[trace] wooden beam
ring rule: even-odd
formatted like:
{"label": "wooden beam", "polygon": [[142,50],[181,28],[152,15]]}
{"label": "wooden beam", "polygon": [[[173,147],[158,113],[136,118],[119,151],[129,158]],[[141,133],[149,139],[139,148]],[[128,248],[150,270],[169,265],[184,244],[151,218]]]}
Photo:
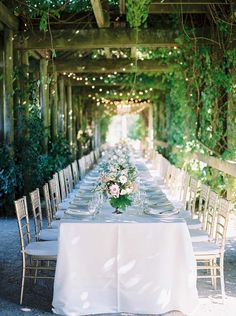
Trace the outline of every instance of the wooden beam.
{"label": "wooden beam", "polygon": [[[152,48],[163,47],[172,47],[176,46],[176,39],[178,36],[178,30],[152,29],[142,29],[142,32],[138,32],[138,40],[136,30],[132,29],[85,29],[83,30],[58,30],[52,31],[53,47],[56,50],[64,50],[97,49],[106,47],[111,48],[128,48],[135,47],[139,48],[146,47]],[[26,32],[14,40],[14,49],[24,49],[28,50],[33,49],[48,49],[52,46],[49,32],[45,33],[46,32]],[[205,35],[206,37],[206,32],[204,30]]]}
{"label": "wooden beam", "polygon": [[205,163],[211,167],[223,172],[229,175],[236,177],[236,162],[223,161],[215,157],[208,156],[200,153],[195,152],[194,154],[193,152],[193,158],[201,161]]}
{"label": "wooden beam", "polygon": [[160,2],[154,1],[150,4],[149,9],[149,13],[154,14],[162,14],[181,13],[204,14],[209,12],[209,5],[220,5],[229,6],[229,4],[222,0],[205,0],[201,1],[193,0],[192,1],[188,0],[182,1],[177,0],[167,1]]}
{"label": "wooden beam", "polygon": [[[214,157],[204,154],[198,152],[194,152],[193,154],[189,153],[190,157],[193,159],[195,159],[205,163],[209,166],[215,169],[223,172],[231,176],[236,177],[236,162],[232,161],[225,161],[221,160],[218,158]],[[155,140],[154,143],[164,148],[166,148],[168,147],[168,143],[157,140]],[[178,146],[174,146],[173,149],[174,152],[180,151],[179,150]]]}
{"label": "wooden beam", "polygon": [[[77,81],[76,79],[72,79],[70,84],[74,87],[83,87],[92,88],[93,86],[106,89],[122,89],[125,87],[129,88],[134,86],[133,82],[118,82],[120,83],[113,82],[109,83],[105,82],[93,81],[95,82],[89,81],[81,82],[83,81]],[[154,79],[153,82],[149,82],[145,83],[136,82],[135,87],[135,89],[139,90],[152,89],[149,91],[160,90],[165,90],[165,88],[163,84],[159,81],[154,81]]]}
{"label": "wooden beam", "polygon": [[15,17],[5,5],[1,2],[0,3],[0,21],[8,27],[13,30],[18,30],[19,26],[19,22],[17,18],[18,17]]}
{"label": "wooden beam", "polygon": [[36,51],[32,50],[29,51],[29,56],[30,56],[36,60],[40,60],[40,56],[38,55]]}
{"label": "wooden beam", "polygon": [[[109,8],[107,2],[106,4],[106,0],[91,0],[91,2],[93,10],[97,24],[99,28],[108,28],[110,25],[110,21],[109,14],[107,8]],[[106,10],[105,8],[106,6]]]}
{"label": "wooden beam", "polygon": [[65,73],[63,72],[70,73],[115,73],[113,72],[122,73],[131,73],[136,72],[140,73],[145,72],[151,72],[156,73],[169,72],[173,71],[174,65],[160,65],[157,61],[153,60],[142,60],[144,61],[139,60],[137,63],[137,69],[135,66],[135,60],[119,59],[115,61],[110,59],[103,59],[97,60],[85,59],[77,60],[73,59],[73,60],[63,62],[59,61],[54,61],[58,72]]}

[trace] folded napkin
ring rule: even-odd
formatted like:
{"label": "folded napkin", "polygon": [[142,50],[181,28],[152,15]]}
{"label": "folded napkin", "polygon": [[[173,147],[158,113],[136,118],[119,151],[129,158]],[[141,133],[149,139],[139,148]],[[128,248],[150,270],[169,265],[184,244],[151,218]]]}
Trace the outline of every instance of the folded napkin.
{"label": "folded napkin", "polygon": [[80,209],[76,208],[78,209],[73,209],[69,208],[69,209],[65,211],[65,214],[73,216],[88,216],[91,214],[87,211],[84,211]]}
{"label": "folded napkin", "polygon": [[175,210],[162,210],[164,209],[160,210],[151,208],[148,209],[143,212],[146,214],[155,216],[160,217],[167,217],[171,216],[176,215],[179,213],[179,210],[173,209]]}
{"label": "folded napkin", "polygon": [[84,210],[88,208],[88,203],[86,204],[82,204],[81,202],[79,203],[74,203],[70,205],[69,209],[80,209]]}

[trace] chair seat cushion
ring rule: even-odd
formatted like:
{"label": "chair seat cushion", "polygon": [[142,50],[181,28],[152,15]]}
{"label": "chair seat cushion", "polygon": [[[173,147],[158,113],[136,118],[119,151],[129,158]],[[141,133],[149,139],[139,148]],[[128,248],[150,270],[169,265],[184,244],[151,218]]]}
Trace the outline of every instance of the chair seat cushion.
{"label": "chair seat cushion", "polygon": [[189,229],[199,229],[199,231],[202,227],[202,224],[198,218],[185,218],[185,220]]}
{"label": "chair seat cushion", "polygon": [[191,238],[192,242],[202,242],[200,241],[208,242],[209,238],[207,232],[199,229],[189,229],[189,231]]}
{"label": "chair seat cushion", "polygon": [[56,220],[57,219],[61,219],[64,215],[65,210],[58,210],[55,215]]}
{"label": "chair seat cushion", "polygon": [[41,241],[39,242],[33,242],[29,243],[25,249],[25,253],[32,256],[39,257],[50,257],[55,258],[57,257],[58,247],[58,242],[56,241]]}
{"label": "chair seat cushion", "polygon": [[58,229],[60,224],[60,221],[58,220],[54,220],[56,221],[52,221],[51,224],[51,228],[54,229]]}
{"label": "chair seat cushion", "polygon": [[56,241],[58,238],[58,229],[43,229],[42,231],[41,229],[39,236],[40,240],[45,241]]}
{"label": "chair seat cushion", "polygon": [[60,203],[58,205],[58,210],[64,210],[68,208],[70,204],[71,200],[68,200],[66,199],[64,200]]}
{"label": "chair seat cushion", "polygon": [[204,257],[220,255],[220,250],[221,248],[216,244],[212,242],[207,242],[201,241],[203,242],[193,242],[193,249],[194,253],[197,258],[200,257],[204,258]]}

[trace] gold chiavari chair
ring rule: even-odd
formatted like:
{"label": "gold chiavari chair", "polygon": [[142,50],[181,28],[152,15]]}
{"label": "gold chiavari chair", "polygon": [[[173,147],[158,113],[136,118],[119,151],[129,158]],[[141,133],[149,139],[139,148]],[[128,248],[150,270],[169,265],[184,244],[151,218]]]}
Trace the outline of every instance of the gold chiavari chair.
{"label": "gold chiavari chair", "polygon": [[[225,296],[224,271],[224,256],[226,236],[230,212],[232,208],[232,204],[228,201],[222,198],[218,202],[217,212],[214,212],[213,218],[210,222],[212,227],[214,227],[213,231],[212,240],[207,242],[199,242],[193,243],[193,248],[195,256],[197,262],[198,278],[211,278],[213,287],[216,289],[217,283],[217,279],[220,279],[221,287],[222,298],[224,302]],[[199,274],[200,271],[204,271],[208,273],[205,274]]]}
{"label": "gold chiavari chair", "polygon": [[61,199],[62,201],[66,199],[66,188],[64,174],[63,170],[60,170],[59,173],[59,181],[60,185]]}
{"label": "gold chiavari chair", "polygon": [[198,190],[199,182],[199,181],[191,177],[190,179],[188,191],[186,203],[186,208],[189,212],[190,211],[192,218],[194,218],[195,214],[196,203]]}
{"label": "gold chiavari chair", "polygon": [[46,214],[48,223],[48,227],[51,228],[51,226],[53,219],[53,215],[51,201],[49,191],[49,187],[47,182],[43,187],[44,198],[46,210]]}
{"label": "gold chiavari chair", "polygon": [[199,202],[197,210],[197,213],[199,221],[202,223],[202,229],[206,228],[205,227],[206,217],[208,204],[210,191],[210,187],[209,186],[202,183],[201,183],[200,187]]}
{"label": "gold chiavari chair", "polygon": [[55,178],[49,180],[50,196],[52,211],[52,218],[56,218],[55,217],[57,211],[58,205],[58,200],[57,195],[58,195],[57,191],[57,187]]}
{"label": "gold chiavari chair", "polygon": [[43,221],[41,205],[39,188],[31,192],[30,193],[30,197],[32,206],[32,210],[34,219],[34,223],[36,240],[39,241],[50,241],[57,240],[58,236],[58,230],[56,229],[44,229],[43,226]]}
{"label": "gold chiavari chair", "polygon": [[[29,221],[28,210],[27,206],[26,197],[24,196],[23,198],[19,199],[14,202],[15,206],[20,237],[22,260],[22,276],[21,285],[20,300],[20,304],[22,304],[24,291],[25,281],[27,278],[32,280],[41,279],[45,279],[54,278],[54,276],[44,275],[43,272],[48,271],[54,272],[57,255],[58,243],[55,241],[31,242],[31,238]],[[47,260],[47,265],[43,264]]]}
{"label": "gold chiavari chair", "polygon": [[58,172],[57,172],[53,174],[53,179],[55,179],[56,185],[56,195],[57,205],[59,205],[62,201],[60,191],[59,175]]}
{"label": "gold chiavari chair", "polygon": [[[58,228],[59,226],[59,220],[58,220],[55,218],[56,212],[54,214],[53,210],[55,201],[53,202],[52,198],[50,196],[49,191],[49,187],[47,183],[43,186],[43,187],[45,203],[46,207],[46,211],[47,215],[49,228]],[[52,179],[51,183],[56,182],[54,181],[56,180]],[[55,186],[54,184],[53,187]]]}

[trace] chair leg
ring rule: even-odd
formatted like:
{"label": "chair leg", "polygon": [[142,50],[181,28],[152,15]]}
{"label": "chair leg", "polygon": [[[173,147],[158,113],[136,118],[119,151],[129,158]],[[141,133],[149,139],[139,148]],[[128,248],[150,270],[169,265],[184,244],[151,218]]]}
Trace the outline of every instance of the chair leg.
{"label": "chair leg", "polygon": [[35,285],[37,280],[38,268],[37,270],[38,266],[38,260],[36,260],[36,264],[34,276],[34,283]]}
{"label": "chair leg", "polygon": [[221,286],[222,300],[223,305],[225,302],[225,290],[224,275],[224,258],[221,257],[220,260],[220,276]]}
{"label": "chair leg", "polygon": [[209,260],[210,271],[211,277],[211,284],[214,289],[215,289],[215,271],[213,267],[214,267],[214,260],[210,259],[212,260]]}
{"label": "chair leg", "polygon": [[20,305],[22,305],[23,299],[24,288],[25,280],[25,272],[26,274],[25,264],[23,264],[22,271],[22,278],[21,285],[20,300]]}
{"label": "chair leg", "polygon": [[213,260],[214,270],[213,268],[214,274],[214,282],[213,286],[216,291],[217,287],[217,267],[216,269],[217,265],[217,259],[215,259]]}

